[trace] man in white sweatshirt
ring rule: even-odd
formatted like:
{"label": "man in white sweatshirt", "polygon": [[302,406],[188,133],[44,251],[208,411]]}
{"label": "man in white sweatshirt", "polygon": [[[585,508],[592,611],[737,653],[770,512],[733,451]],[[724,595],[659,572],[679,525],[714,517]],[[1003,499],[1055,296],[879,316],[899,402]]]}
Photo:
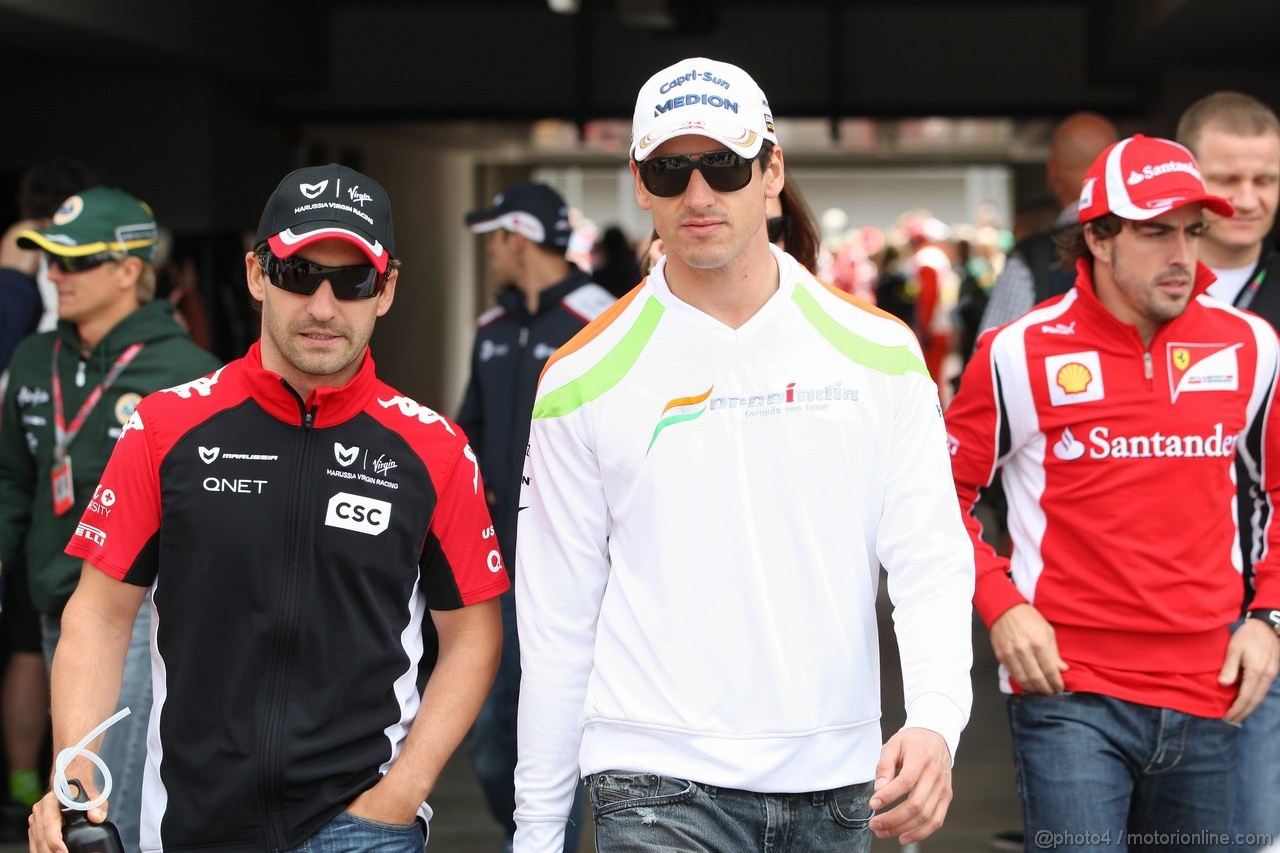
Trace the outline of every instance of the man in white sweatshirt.
{"label": "man in white sweatshirt", "polygon": [[[539,384],[521,502],[516,577],[523,678],[519,708],[515,851],[559,851],[577,779],[587,780],[601,850],[868,850],[873,835],[917,842],[939,829],[951,798],[951,762],[970,709],[972,558],[952,485],[941,412],[917,342],[904,324],[821,283],[767,240],[765,202],[784,187],[784,159],[763,92],[740,67],[696,57],[659,72],[639,91],[630,162],[638,205],[650,212],[668,253],[646,279],[550,358]],[[875,600],[881,564],[886,568],[903,668],[906,726],[882,746]]]}

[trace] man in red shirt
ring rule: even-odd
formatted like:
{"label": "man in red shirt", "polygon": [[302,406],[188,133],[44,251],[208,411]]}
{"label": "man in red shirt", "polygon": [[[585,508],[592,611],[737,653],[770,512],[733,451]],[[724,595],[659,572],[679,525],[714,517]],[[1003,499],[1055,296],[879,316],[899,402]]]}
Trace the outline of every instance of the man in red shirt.
{"label": "man in red shirt", "polygon": [[[1230,217],[1231,203],[1207,193],[1191,152],[1171,141],[1135,136],[1107,148],[1092,165],[1080,194],[1080,227],[1064,234],[1059,246],[1077,265],[1076,286],[981,340],[947,418],[956,486],[977,555],[975,606],[989,626],[1009,707],[1028,849],[1085,850],[1103,844],[1219,850],[1226,841],[1236,726],[1261,702],[1280,664],[1280,643],[1270,619],[1280,604],[1280,526],[1268,528],[1269,555],[1258,563],[1253,617],[1230,633],[1242,599],[1232,465],[1239,454],[1272,502],[1280,497],[1280,477],[1267,462],[1280,452],[1280,422],[1265,416],[1275,402],[1280,349],[1268,323],[1204,295],[1213,275],[1197,261],[1206,210]],[[1012,559],[1001,558],[982,541],[972,507],[1002,469],[1014,547]]]}

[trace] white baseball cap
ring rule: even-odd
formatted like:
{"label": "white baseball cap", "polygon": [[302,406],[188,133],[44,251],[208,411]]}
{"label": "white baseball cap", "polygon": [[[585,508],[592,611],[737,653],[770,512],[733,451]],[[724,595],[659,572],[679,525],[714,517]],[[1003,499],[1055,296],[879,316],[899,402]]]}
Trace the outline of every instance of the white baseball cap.
{"label": "white baseball cap", "polygon": [[659,72],[649,79],[639,92],[633,120],[631,155],[636,161],[642,161],[665,141],[682,135],[699,135],[715,139],[745,158],[755,158],[764,139],[777,143],[771,110],[761,89],[745,71],[731,64],[704,58],[690,58],[677,63]]}

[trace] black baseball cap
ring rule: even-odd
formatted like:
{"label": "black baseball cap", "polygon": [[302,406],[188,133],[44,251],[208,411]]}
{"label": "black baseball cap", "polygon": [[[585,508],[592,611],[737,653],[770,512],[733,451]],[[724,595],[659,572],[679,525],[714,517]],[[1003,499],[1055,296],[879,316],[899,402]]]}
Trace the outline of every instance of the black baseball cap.
{"label": "black baseball cap", "polygon": [[385,191],[376,181],[350,168],[336,164],[297,169],[284,177],[268,200],[257,230],[256,245],[267,244],[274,255],[283,258],[289,257],[308,245],[325,239],[341,239],[360,248],[379,272],[385,272],[394,252],[394,232],[390,201]]}
{"label": "black baseball cap", "polygon": [[548,185],[534,182],[520,182],[512,185],[494,198],[492,207],[467,214],[465,218],[466,224],[473,233],[484,233],[502,229],[520,234],[537,243],[563,250],[567,249],[573,229],[569,221],[567,205],[559,193]]}

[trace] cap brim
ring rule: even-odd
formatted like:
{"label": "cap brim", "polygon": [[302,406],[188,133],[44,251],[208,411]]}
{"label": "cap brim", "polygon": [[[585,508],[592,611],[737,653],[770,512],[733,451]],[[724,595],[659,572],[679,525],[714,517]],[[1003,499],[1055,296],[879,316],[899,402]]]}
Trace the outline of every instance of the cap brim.
{"label": "cap brim", "polygon": [[272,253],[281,258],[290,257],[309,245],[327,240],[340,240],[353,245],[362,250],[379,273],[384,273],[389,265],[390,257],[386,249],[380,242],[351,229],[322,223],[312,229],[301,233],[293,229],[286,229],[271,237],[267,241]]}
{"label": "cap brim", "polygon": [[499,220],[503,212],[498,208],[469,212],[465,217],[465,223],[473,233],[483,233],[494,230],[500,227]]}
{"label": "cap brim", "polygon": [[1123,219],[1134,221],[1147,221],[1194,203],[1201,203],[1205,208],[1218,215],[1229,218],[1234,215],[1234,208],[1227,199],[1207,194],[1194,194],[1170,200],[1170,204],[1154,208],[1142,207],[1133,204],[1123,205],[1111,212]]}
{"label": "cap brim", "polygon": [[754,158],[760,151],[764,137],[758,132],[737,126],[718,124],[713,125],[699,120],[692,120],[668,125],[651,132],[633,143],[631,150],[632,157],[637,161],[642,161],[665,142],[677,137],[689,135],[704,136],[722,143],[730,150],[746,158]]}
{"label": "cap brim", "polygon": [[43,250],[51,254],[67,257],[76,257],[99,253],[108,249],[108,245],[102,242],[98,242],[84,246],[74,245],[58,242],[56,238],[61,235],[32,230],[22,230],[16,236],[17,245],[21,248],[31,250]]}
{"label": "cap brim", "polygon": [[467,216],[468,226],[472,233],[486,233],[502,229],[521,235],[538,244],[545,244],[548,238],[544,224],[533,214],[518,210],[501,211],[495,209]]}

